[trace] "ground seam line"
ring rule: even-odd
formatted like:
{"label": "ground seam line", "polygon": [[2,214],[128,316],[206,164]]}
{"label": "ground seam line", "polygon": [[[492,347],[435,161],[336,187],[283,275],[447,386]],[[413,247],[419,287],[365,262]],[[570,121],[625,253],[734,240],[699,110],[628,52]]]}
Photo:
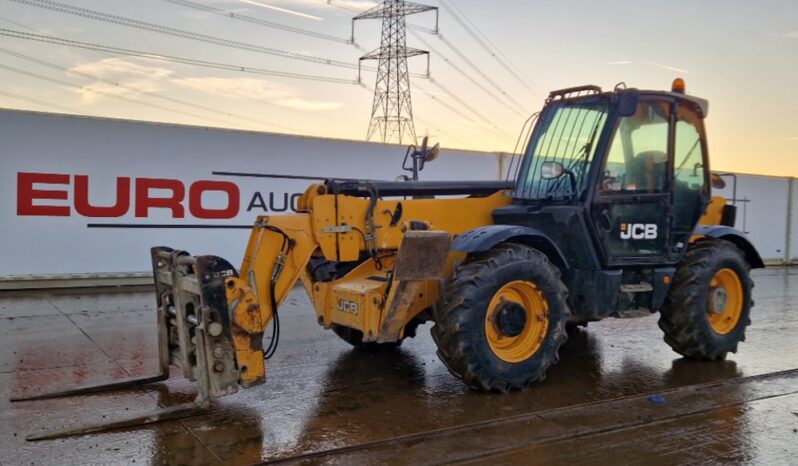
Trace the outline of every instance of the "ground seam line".
{"label": "ground seam line", "polygon": [[[268,460],[261,464],[270,464],[300,461],[306,459],[329,457],[395,444],[416,439],[422,440],[439,435],[453,434],[457,432],[480,428],[491,427],[532,418],[545,419],[547,415],[578,408],[584,408],[610,402],[615,402],[634,399],[648,394],[635,394],[607,400],[603,400],[552,409],[509,416],[502,418],[485,420],[467,424],[448,427],[372,441],[360,444],[307,453],[293,456]],[[788,369],[788,370],[720,380],[668,389],[658,392],[662,394],[670,394],[698,388],[708,388],[721,385],[743,383],[749,381],[766,379],[795,374],[798,369]],[[786,394],[780,394],[761,398],[763,399]],[[740,403],[731,403],[732,406]]]}
{"label": "ground seam line", "polygon": [[442,463],[432,463],[436,465],[451,464],[466,464],[472,462],[539,445],[553,444],[561,442],[611,433],[619,432],[644,426],[656,425],[687,417],[699,415],[722,409],[770,399],[798,394],[798,391],[775,394],[716,406],[709,408],[668,416],[653,420],[642,420],[621,426],[610,426],[579,434],[563,435],[540,440],[523,445],[500,449],[496,449],[466,458]]}
{"label": "ground seam line", "polygon": [[[51,304],[59,313],[67,319],[99,349],[105,356],[122,370],[129,377],[133,376],[117,361],[113,358],[90,336],[65,313],[55,304],[48,298],[46,298],[47,302]],[[221,462],[225,461],[221,458],[213,451],[192,431],[183,423],[183,421],[178,419],[177,421],[186,431],[189,435],[193,437],[212,455]],[[145,389],[144,392],[153,399],[160,408],[165,408],[151,392]]]}
{"label": "ground seam line", "polygon": [[132,377],[130,373],[117,361],[108,354],[89,334],[78,325],[76,323],[70,316],[65,313],[55,304],[48,298],[45,299],[64,317],[68,320],[85,336],[91,341],[94,346],[102,352],[106,357],[108,359],[120,368],[128,377]]}

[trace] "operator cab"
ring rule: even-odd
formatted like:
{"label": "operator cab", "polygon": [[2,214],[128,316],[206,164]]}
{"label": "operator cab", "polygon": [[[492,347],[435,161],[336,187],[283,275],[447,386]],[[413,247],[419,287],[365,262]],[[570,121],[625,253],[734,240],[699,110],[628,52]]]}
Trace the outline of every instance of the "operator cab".
{"label": "operator cab", "polygon": [[675,264],[681,258],[694,228],[710,200],[710,175],[703,119],[707,116],[708,101],[685,95],[683,81],[677,80],[672,91],[642,91],[618,86],[613,92],[605,92],[596,86],[585,86],[552,92],[540,114],[524,154],[513,193],[513,204],[494,211],[496,224],[521,224],[536,228],[549,235],[574,263],[569,266],[582,269],[599,270],[609,267]]}

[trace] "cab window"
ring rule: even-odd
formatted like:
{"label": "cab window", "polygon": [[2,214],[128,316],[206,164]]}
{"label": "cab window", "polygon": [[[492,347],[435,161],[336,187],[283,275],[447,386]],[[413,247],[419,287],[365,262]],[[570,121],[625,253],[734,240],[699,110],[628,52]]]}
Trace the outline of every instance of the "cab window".
{"label": "cab window", "polygon": [[701,214],[702,205],[701,198],[708,195],[707,171],[704,166],[703,123],[693,104],[682,101],[679,105],[675,130],[674,167],[674,232],[689,233]]}
{"label": "cab window", "polygon": [[668,188],[668,146],[670,111],[670,105],[666,102],[649,102],[643,101],[638,104],[636,114],[620,119],[610,144],[607,158],[602,169],[602,175],[598,188],[600,192],[611,193],[631,192],[636,193],[659,193],[666,192]]}

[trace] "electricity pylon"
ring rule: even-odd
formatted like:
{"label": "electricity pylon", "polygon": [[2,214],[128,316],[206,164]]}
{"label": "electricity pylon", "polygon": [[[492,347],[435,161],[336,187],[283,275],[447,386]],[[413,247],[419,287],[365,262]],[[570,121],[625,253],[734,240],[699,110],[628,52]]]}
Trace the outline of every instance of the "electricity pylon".
{"label": "electricity pylon", "polygon": [[408,58],[420,55],[427,55],[427,73],[429,73],[429,51],[406,47],[406,16],[433,10],[436,12],[436,32],[437,28],[437,7],[399,0],[385,0],[383,3],[364,12],[353,18],[353,43],[354,41],[354,20],[382,18],[381,44],[379,48],[361,57],[360,62],[367,60],[379,60],[371,119],[366,139],[370,140],[378,134],[382,142],[391,142],[404,143],[408,138],[412,144],[416,142],[416,137],[411,100],[410,79],[407,62]]}

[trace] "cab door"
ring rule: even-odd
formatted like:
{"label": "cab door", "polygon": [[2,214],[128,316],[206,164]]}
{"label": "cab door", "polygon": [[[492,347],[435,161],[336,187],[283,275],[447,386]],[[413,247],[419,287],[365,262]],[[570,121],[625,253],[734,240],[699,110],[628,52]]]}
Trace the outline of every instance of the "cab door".
{"label": "cab door", "polygon": [[591,210],[591,214],[604,262],[611,265],[658,263],[668,256],[672,221],[670,182],[672,173],[673,103],[668,100],[641,97],[634,115],[619,118],[608,146],[599,176]]}

